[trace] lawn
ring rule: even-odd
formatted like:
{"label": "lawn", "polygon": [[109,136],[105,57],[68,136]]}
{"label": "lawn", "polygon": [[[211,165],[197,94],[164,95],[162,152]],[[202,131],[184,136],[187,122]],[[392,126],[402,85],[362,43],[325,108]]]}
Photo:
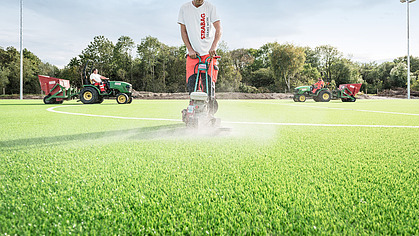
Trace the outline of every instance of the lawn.
{"label": "lawn", "polygon": [[237,235],[250,234],[348,234],[419,235],[419,100],[359,100],[353,104],[334,101],[327,103],[316,103],[310,100],[304,103],[295,103],[291,100],[221,100],[217,117],[222,118],[222,126],[231,128],[230,132],[188,129],[180,122],[182,109],[187,106],[187,100],[135,100],[129,105],[119,105],[113,100],[107,100],[101,105],[81,105],[73,100],[62,105],[44,105],[41,100],[0,100],[0,235],[87,234],[107,235],[126,234],[221,234]]}

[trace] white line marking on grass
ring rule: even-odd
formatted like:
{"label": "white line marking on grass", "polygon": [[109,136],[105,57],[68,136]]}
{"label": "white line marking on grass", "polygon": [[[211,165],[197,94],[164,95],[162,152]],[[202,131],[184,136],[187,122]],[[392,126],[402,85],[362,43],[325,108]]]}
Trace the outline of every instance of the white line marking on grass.
{"label": "white line marking on grass", "polygon": [[264,125],[285,126],[303,126],[324,127],[355,127],[376,128],[418,128],[419,130],[419,126],[408,126],[388,125],[362,125],[342,124],[321,124],[301,123],[281,123],[261,122],[235,122],[223,121],[223,123],[234,124],[255,125]]}
{"label": "white line marking on grass", "polygon": [[265,104],[280,105],[298,107],[306,107],[310,108],[327,109],[339,110],[348,111],[366,112],[375,113],[390,114],[399,115],[418,116],[419,116],[419,114],[409,113],[392,112],[382,111],[364,110],[356,109],[340,108],[330,107],[314,106],[306,105],[288,104],[275,103],[261,102],[253,102],[256,103]]}
{"label": "white line marking on grass", "polygon": [[80,113],[66,112],[53,110],[56,108],[61,107],[70,107],[68,106],[55,106],[57,107],[52,107],[47,109],[47,111],[64,114],[71,115],[85,116],[92,117],[111,118],[117,119],[134,120],[141,120],[160,121],[168,121],[181,122],[181,120],[175,119],[156,118],[147,118],[129,117],[112,116],[104,115],[100,115],[88,114]]}
{"label": "white line marking on grass", "polygon": [[[223,124],[228,124],[251,125],[262,125],[285,126],[301,126],[324,127],[354,127],[377,128],[418,128],[419,130],[419,126],[409,126],[387,125],[363,125],[341,124],[322,124],[300,123],[286,123],[264,122],[242,122],[226,121],[222,121]],[[57,113],[71,115],[85,116],[92,117],[111,118],[115,119],[136,120],[160,121],[183,122],[177,119],[153,118],[149,118],[127,117],[114,116],[100,115],[78,113],[58,111],[54,110],[55,108],[64,107],[72,107],[70,106],[58,106],[52,107],[47,109],[47,111]]]}

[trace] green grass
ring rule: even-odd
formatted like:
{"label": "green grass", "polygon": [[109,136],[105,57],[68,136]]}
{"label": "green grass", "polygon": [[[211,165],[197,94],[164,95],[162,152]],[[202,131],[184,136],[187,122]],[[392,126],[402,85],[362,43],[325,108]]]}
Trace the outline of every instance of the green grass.
{"label": "green grass", "polygon": [[[0,100],[0,234],[91,234],[104,235],[127,234],[225,234],[233,235],[254,234],[364,234],[402,234],[419,235],[419,132],[419,128],[339,127],[238,124],[224,123],[233,130],[227,133],[187,130],[182,123],[173,121],[133,120],[52,113],[46,109],[57,105],[44,105],[41,100]],[[290,100],[221,100],[218,115],[223,121],[240,122],[302,123],[407,126],[419,126],[419,114],[419,105],[419,100],[359,100],[355,103],[342,103],[338,100],[327,103],[295,103]],[[165,100],[136,100],[130,105],[117,105],[113,99],[101,105],[81,105],[75,102],[67,102],[54,110],[75,113],[127,117],[180,119],[180,111],[187,106],[187,101]],[[367,111],[394,112],[381,113]]]}

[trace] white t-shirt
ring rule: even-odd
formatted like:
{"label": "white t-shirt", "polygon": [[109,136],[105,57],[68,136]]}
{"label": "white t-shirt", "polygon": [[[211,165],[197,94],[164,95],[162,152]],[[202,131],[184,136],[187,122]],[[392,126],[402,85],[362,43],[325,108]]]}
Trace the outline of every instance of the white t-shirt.
{"label": "white t-shirt", "polygon": [[90,80],[93,82],[101,83],[102,82],[101,77],[101,75],[92,73],[90,76]]}
{"label": "white t-shirt", "polygon": [[210,3],[206,1],[201,6],[197,8],[193,5],[192,1],[184,4],[180,9],[178,19],[178,23],[185,25],[188,33],[188,37],[192,47],[198,53],[203,56],[208,54],[214,40],[215,36],[215,29],[212,23],[219,21],[220,19],[216,12],[216,8]]}

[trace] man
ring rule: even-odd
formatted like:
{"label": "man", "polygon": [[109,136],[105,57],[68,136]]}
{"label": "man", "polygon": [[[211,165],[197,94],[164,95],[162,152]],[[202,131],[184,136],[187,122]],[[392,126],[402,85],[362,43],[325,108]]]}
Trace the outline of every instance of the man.
{"label": "man", "polygon": [[93,71],[91,75],[90,74],[90,79],[92,84],[98,83],[102,83],[102,80],[109,80],[109,78],[107,78],[98,74],[98,69],[93,69]]}
{"label": "man", "polygon": [[[216,56],[216,50],[222,34],[222,29],[220,19],[217,14],[215,6],[204,0],[193,0],[181,6],[179,13],[178,22],[180,24],[181,36],[184,43],[188,51],[186,67],[187,74],[186,77],[188,83],[190,77],[194,75],[196,71],[195,65],[199,62],[196,56],[200,56],[202,61],[203,61],[210,56]],[[216,64],[216,59],[212,59],[211,66],[209,70],[210,77],[215,84],[216,81],[217,73],[214,69],[214,65]]]}
{"label": "man", "polygon": [[108,82],[109,78],[107,78],[98,74],[98,69],[93,69],[93,71],[91,75],[90,74],[90,79],[91,83],[99,87],[102,93],[103,92],[105,91],[105,87],[102,81],[103,80],[105,80],[105,85],[106,83],[106,79]]}
{"label": "man", "polygon": [[318,90],[322,89],[325,85],[325,84],[321,77],[318,79],[318,83],[317,81],[313,86],[312,93],[316,93]]}

